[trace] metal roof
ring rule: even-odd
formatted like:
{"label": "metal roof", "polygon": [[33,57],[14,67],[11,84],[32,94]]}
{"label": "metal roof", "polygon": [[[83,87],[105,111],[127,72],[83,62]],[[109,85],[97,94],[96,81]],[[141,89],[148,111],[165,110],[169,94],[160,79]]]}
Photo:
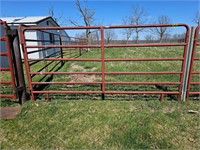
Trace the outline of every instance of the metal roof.
{"label": "metal roof", "polygon": [[26,16],[24,17],[4,17],[0,18],[1,20],[5,21],[9,24],[18,24],[22,23],[27,24],[36,24],[48,18],[52,18],[49,16]]}

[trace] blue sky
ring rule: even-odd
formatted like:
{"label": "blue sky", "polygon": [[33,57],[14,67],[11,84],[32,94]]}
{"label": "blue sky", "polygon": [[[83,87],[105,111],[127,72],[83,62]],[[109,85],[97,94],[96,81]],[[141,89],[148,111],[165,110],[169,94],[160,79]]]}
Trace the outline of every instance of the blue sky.
{"label": "blue sky", "polygon": [[[171,18],[172,23],[185,23],[189,25],[194,25],[193,20],[195,14],[200,8],[200,0],[170,0],[166,1],[162,0],[138,0],[140,1],[132,0],[127,1],[113,0],[108,1],[106,0],[89,0],[88,5],[96,11],[95,18],[97,24],[108,25],[116,25],[122,24],[122,18],[129,15],[131,7],[135,5],[143,6],[148,14],[148,23],[154,22],[159,15],[165,15]],[[79,14],[75,7],[73,0],[36,0],[32,1],[26,0],[28,1],[6,0],[0,0],[0,17],[23,16],[44,16],[48,15],[48,9],[53,6],[56,16],[63,16],[59,23],[62,24],[69,25],[68,19],[70,18],[74,20],[82,24]]]}

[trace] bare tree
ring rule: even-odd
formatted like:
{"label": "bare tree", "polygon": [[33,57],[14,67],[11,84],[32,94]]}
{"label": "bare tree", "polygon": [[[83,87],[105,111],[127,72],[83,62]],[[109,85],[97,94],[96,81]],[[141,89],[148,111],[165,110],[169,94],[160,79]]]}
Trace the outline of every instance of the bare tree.
{"label": "bare tree", "polygon": [[193,22],[197,24],[198,26],[200,23],[200,12],[198,10],[195,15],[195,19],[194,17]]}
{"label": "bare tree", "polygon": [[[144,24],[147,20],[146,21],[147,14],[143,7],[139,7],[138,5],[134,6],[133,6],[131,10],[130,20],[131,24],[135,25],[139,25]],[[143,31],[145,29],[143,28],[135,28],[134,30],[136,34],[136,43],[138,43],[139,37],[139,33]]]}
{"label": "bare tree", "polygon": [[[94,21],[95,10],[90,8],[89,7],[87,3],[87,0],[85,0],[83,1],[83,5],[81,5],[80,0],[77,0],[75,3],[76,7],[80,14],[85,26],[91,26],[91,25]],[[89,37],[90,33],[91,33],[89,29],[86,29],[86,37],[89,43]],[[69,22],[74,25],[77,26],[79,26],[79,24],[75,21],[70,19]]]}
{"label": "bare tree", "polygon": [[106,29],[105,31],[105,35],[106,43],[108,44],[113,40],[117,38],[116,33],[115,34],[114,30],[110,29]]}
{"label": "bare tree", "polygon": [[155,40],[154,37],[150,34],[148,35],[147,35],[144,37],[147,43],[153,42]]}
{"label": "bare tree", "polygon": [[184,42],[186,33],[181,33],[183,34],[175,34],[172,36],[172,40],[175,41],[180,42],[178,43]]}
{"label": "bare tree", "polygon": [[48,9],[48,13],[56,22],[60,21],[60,20],[63,16],[63,14],[61,14],[61,15],[56,17],[54,7],[52,6]]}
{"label": "bare tree", "polygon": [[[128,44],[128,42],[133,33],[133,28],[125,28],[123,33],[126,37],[126,44]],[[132,24],[130,18],[128,17],[124,17],[122,20],[124,25],[131,25]]]}
{"label": "bare tree", "polygon": [[[170,29],[167,27],[155,27],[157,28],[153,28],[152,31],[156,34],[157,34],[159,42],[162,42],[165,37],[166,39],[167,34],[168,36],[170,32]],[[169,17],[162,15],[160,16],[159,16],[157,21],[154,23],[159,24],[168,24],[172,21],[171,20]]]}

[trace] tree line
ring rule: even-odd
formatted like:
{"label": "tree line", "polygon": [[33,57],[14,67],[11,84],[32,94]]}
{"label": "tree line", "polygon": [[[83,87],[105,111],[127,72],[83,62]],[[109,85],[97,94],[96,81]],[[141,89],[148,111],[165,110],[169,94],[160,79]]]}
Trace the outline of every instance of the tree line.
{"label": "tree line", "polygon": [[[89,7],[88,5],[88,1],[87,0],[83,0],[81,4],[80,0],[76,0],[75,2],[75,6],[77,11],[80,15],[81,20],[83,21],[82,24],[77,23],[74,19],[69,19],[69,23],[75,26],[90,26],[97,25],[95,21],[95,13],[96,13],[95,9]],[[181,42],[185,37],[185,33],[177,34],[171,34],[171,32],[170,28],[166,27],[154,27],[156,28],[152,28],[148,29],[148,32],[152,34],[145,35],[143,39],[150,42],[151,41],[156,41],[161,42],[169,40],[173,41],[174,40],[178,40],[178,42]],[[148,22],[147,18],[149,16],[143,6],[135,5],[130,8],[130,13],[122,19],[122,25],[140,25],[147,24]],[[146,29],[142,28],[127,28],[123,30],[123,34],[125,38],[126,44],[130,41],[135,41],[133,42],[138,43],[140,39],[139,38],[139,34],[142,32],[147,31]],[[88,44],[92,42],[92,40],[98,41],[100,37],[99,32],[95,30],[86,29],[84,33],[81,35],[79,34],[75,36],[84,37],[88,40]],[[112,40],[116,40],[117,39],[117,35],[114,30],[109,29],[105,29],[105,39],[106,43],[110,43]],[[155,24],[171,24],[172,22],[171,18],[165,15],[161,15],[154,21],[150,23]],[[197,11],[194,17],[193,22],[198,25],[200,24],[200,12],[198,11]],[[63,16],[55,17],[54,13],[54,9],[51,7],[49,10],[49,15],[50,15],[57,21]]]}

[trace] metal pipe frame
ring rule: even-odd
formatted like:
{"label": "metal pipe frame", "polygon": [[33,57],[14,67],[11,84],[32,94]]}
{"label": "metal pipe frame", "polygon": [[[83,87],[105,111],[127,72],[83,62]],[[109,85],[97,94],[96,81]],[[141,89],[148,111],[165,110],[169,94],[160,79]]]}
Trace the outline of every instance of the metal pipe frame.
{"label": "metal pipe frame", "polygon": [[200,75],[200,72],[199,71],[195,71],[193,70],[194,68],[195,61],[199,61],[200,59],[200,58],[197,58],[196,56],[196,52],[197,46],[200,46],[200,42],[198,42],[200,30],[200,25],[198,25],[195,30],[195,34],[193,46],[192,52],[191,61],[189,72],[188,83],[186,95],[187,100],[188,102],[189,95],[200,95],[200,90],[197,92],[195,92],[191,91],[191,85],[199,85],[200,87],[200,82],[192,82],[192,76],[195,75]]}
{"label": "metal pipe frame", "polygon": [[[188,25],[184,24],[153,24],[149,25],[141,25],[119,26],[103,26],[69,27],[23,27],[25,28],[20,27],[20,31],[21,41],[24,51],[24,55],[25,63],[28,79],[29,88],[31,95],[31,99],[34,100],[34,94],[48,94],[47,99],[49,98],[49,94],[102,94],[102,99],[104,98],[104,94],[153,94],[160,95],[160,99],[162,99],[164,95],[171,94],[178,95],[178,99],[180,100],[181,93],[182,88],[184,71],[186,58],[186,54],[188,46],[189,35],[190,31]],[[135,28],[148,28],[150,27],[185,27],[186,31],[185,41],[182,43],[161,43],[139,44],[104,44],[104,30],[107,29]],[[101,41],[99,45],[85,45],[81,44],[77,45],[46,45],[30,46],[26,45],[26,40],[24,36],[27,30],[35,30],[39,31],[44,30],[79,30],[82,29],[96,29],[100,30],[101,36]],[[184,46],[183,53],[183,57],[179,58],[105,58],[105,48],[122,47],[164,47],[167,46]],[[171,61],[177,61],[182,62],[181,71],[177,71],[171,72],[173,71],[157,72],[106,72],[105,67],[105,62],[112,62],[115,61],[166,61],[164,62]],[[101,63],[101,72],[31,72],[29,62],[34,61],[45,61],[86,61],[97,62]],[[33,59],[28,59],[28,55],[27,50],[29,48],[40,48],[44,49],[49,48],[101,48],[101,58],[55,58]],[[106,82],[106,75],[120,75],[118,74],[127,75],[134,75],[132,74],[139,75],[162,75],[167,74],[180,75],[179,82]],[[64,74],[62,75],[73,74],[84,74],[97,75],[101,75],[101,82],[33,82],[31,76],[36,75],[44,75],[57,75]],[[157,84],[164,85],[178,85],[178,91],[110,91],[105,89],[107,84],[117,84],[144,85],[153,85]],[[68,91],[48,90],[40,91],[34,90],[33,85],[38,85],[41,84],[97,84],[101,85],[101,90],[97,91]]]}
{"label": "metal pipe frame", "polygon": [[7,32],[8,27],[6,23],[6,22],[0,20],[0,25],[3,25],[4,29],[4,37],[2,37],[1,36],[0,41],[4,41],[6,44],[6,48],[7,52],[4,52],[0,53],[0,56],[6,56],[8,58],[9,68],[0,68],[0,71],[6,71],[10,73],[11,75],[11,81],[0,82],[0,84],[2,84],[11,85],[13,89],[13,93],[9,94],[0,94],[0,98],[7,98],[16,99],[17,97],[16,87],[15,82],[15,78],[13,64],[11,50],[11,44],[8,37]]}

